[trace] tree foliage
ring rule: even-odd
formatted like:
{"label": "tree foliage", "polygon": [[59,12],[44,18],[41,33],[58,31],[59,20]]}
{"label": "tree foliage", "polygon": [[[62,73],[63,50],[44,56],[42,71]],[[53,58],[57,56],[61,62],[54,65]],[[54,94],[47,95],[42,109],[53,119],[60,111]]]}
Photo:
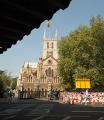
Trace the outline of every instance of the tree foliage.
{"label": "tree foliage", "polygon": [[15,79],[14,77],[11,82],[11,86],[12,90],[16,89],[17,81],[16,77]]}
{"label": "tree foliage", "polygon": [[12,79],[10,75],[9,75],[4,71],[0,71],[0,94],[1,98],[4,92],[5,91],[11,86],[11,79]]}
{"label": "tree foliage", "polygon": [[66,89],[69,88],[73,89],[74,87],[75,82],[74,82],[76,77],[79,78],[88,78],[91,80],[93,89],[102,90],[104,89],[104,19],[100,16],[96,16],[98,17],[92,17],[88,26],[81,26],[76,29],[76,30],[72,32],[67,36],[61,40],[60,40],[58,45],[59,49],[59,56],[58,69],[58,73],[59,75],[62,79],[62,83],[63,85]]}

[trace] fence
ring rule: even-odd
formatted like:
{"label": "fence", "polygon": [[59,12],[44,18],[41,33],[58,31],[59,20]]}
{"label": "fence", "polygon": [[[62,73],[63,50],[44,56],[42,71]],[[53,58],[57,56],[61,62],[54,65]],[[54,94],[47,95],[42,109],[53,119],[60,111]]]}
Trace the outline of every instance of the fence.
{"label": "fence", "polygon": [[[99,103],[104,104],[104,92],[90,92],[86,95],[85,93],[83,94],[76,92],[60,92],[58,98],[59,96],[59,101],[62,103],[77,104],[94,104]],[[26,99],[41,98],[47,98],[48,94],[48,91],[18,91],[18,98],[21,99]]]}
{"label": "fence", "polygon": [[104,92],[91,92],[86,95],[85,93],[83,94],[75,92],[61,92],[60,95],[60,100],[62,103],[77,104],[90,104],[99,103],[104,104]]}
{"label": "fence", "polygon": [[42,97],[46,98],[48,93],[48,91],[18,91],[18,98],[21,99],[27,99],[40,98],[44,98]]}

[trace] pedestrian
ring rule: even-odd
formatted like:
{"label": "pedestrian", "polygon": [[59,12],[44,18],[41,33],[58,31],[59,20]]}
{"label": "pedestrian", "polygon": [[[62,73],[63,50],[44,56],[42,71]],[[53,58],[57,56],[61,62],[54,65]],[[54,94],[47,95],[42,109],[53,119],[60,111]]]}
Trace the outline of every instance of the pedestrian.
{"label": "pedestrian", "polygon": [[8,103],[11,104],[12,102],[12,90],[9,90],[8,95]]}
{"label": "pedestrian", "polygon": [[12,92],[12,102],[15,103],[17,102],[18,95],[18,91],[14,89]]}
{"label": "pedestrian", "polygon": [[48,93],[48,100],[50,100],[51,96],[51,89]]}

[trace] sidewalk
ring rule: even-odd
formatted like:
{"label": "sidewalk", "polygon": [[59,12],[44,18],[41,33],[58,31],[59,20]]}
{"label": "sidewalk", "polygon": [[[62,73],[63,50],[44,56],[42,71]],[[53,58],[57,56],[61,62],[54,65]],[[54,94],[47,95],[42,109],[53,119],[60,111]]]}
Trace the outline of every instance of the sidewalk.
{"label": "sidewalk", "polygon": [[[48,99],[47,98],[36,98],[36,99],[17,99],[17,100],[14,100],[12,99],[12,101],[11,104],[35,104],[36,103],[46,102],[47,103],[47,102],[50,103],[50,102],[54,102],[55,103],[56,102],[56,103],[60,103],[60,104],[66,104],[61,102],[60,100],[52,100],[52,101],[48,101]],[[86,106],[87,107],[87,106],[91,106],[91,107],[104,107],[104,104],[101,104],[101,103],[87,104],[87,105],[85,105],[83,104],[83,106]],[[0,98],[0,104],[9,104],[8,99],[7,98]],[[73,104],[73,105],[77,105],[77,104]],[[82,104],[78,104],[82,106]],[[67,104],[70,105],[70,104]],[[71,104],[72,105],[72,104]]]}
{"label": "sidewalk", "polygon": [[[40,98],[36,99],[38,98],[34,99],[15,99],[13,97],[11,103],[13,104],[17,104],[26,103],[27,104],[28,103],[29,104],[43,102],[47,102],[48,100],[44,98]],[[0,104],[8,104],[9,103],[8,98],[0,98]]]}

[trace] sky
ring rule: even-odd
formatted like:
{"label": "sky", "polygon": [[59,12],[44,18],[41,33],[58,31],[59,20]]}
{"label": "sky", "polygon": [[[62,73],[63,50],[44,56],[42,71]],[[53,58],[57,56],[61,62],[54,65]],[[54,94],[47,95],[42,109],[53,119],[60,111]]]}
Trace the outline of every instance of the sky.
{"label": "sky", "polygon": [[[56,29],[58,30],[58,37],[63,37],[67,35],[71,32],[75,30],[78,26],[83,25],[88,25],[89,23],[90,18],[93,16],[102,15],[100,16],[104,17],[104,0],[72,0],[72,1],[69,6],[69,7],[64,10],[60,10],[55,13],[50,22],[50,27],[47,31],[47,36],[54,37]],[[17,44],[12,46],[12,47],[2,54],[0,54],[0,70],[5,70],[9,73],[11,73],[11,76],[16,77],[17,77],[21,66],[22,66],[24,62],[28,61],[33,62],[38,62],[39,56],[40,58],[42,48],[43,38],[44,29],[46,29],[46,25],[44,21],[38,29],[36,29],[32,30],[30,34],[28,36],[24,36],[23,40],[22,41],[18,41]],[[35,21],[34,22],[35,24]]]}

